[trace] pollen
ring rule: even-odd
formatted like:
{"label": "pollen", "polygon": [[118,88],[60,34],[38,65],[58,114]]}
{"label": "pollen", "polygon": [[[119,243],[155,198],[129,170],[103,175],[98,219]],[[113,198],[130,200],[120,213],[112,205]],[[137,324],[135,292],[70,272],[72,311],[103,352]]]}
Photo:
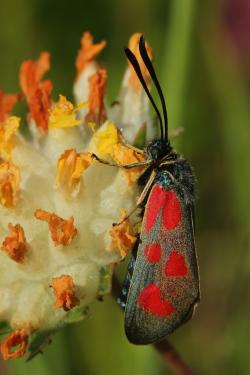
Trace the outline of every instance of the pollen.
{"label": "pollen", "polygon": [[119,223],[113,226],[113,227],[109,232],[110,235],[112,239],[111,242],[110,246],[110,250],[119,253],[119,255],[123,258],[125,258],[128,253],[131,249],[137,238],[135,234],[133,226],[131,222],[126,217],[126,213],[125,209],[121,209],[121,213]]}
{"label": "pollen", "polygon": [[[132,148],[130,148],[122,144],[117,144],[113,146],[113,157],[115,161],[119,164],[131,164],[144,161],[145,159],[142,153],[140,153],[136,151]],[[142,172],[143,168],[144,167],[137,167],[139,168],[123,169],[123,173],[127,176],[128,181],[130,184],[133,183],[138,179],[138,175]]]}
{"label": "pollen", "polygon": [[0,124],[0,156],[3,160],[8,161],[10,160],[13,146],[13,137],[19,127],[20,122],[20,118],[13,116],[9,116],[11,117],[7,117],[5,121],[1,123]]}
{"label": "pollen", "polygon": [[58,102],[55,103],[49,112],[49,125],[50,127],[59,128],[65,128],[77,126],[81,125],[81,121],[76,119],[76,112],[80,109],[86,106],[86,104],[82,102],[74,106],[71,102],[67,100],[65,96],[61,95],[60,94]]}
{"label": "pollen", "polygon": [[0,89],[0,122],[1,122],[5,121],[10,114],[12,110],[15,105],[20,99],[20,94],[16,93],[14,94],[10,94],[6,95],[2,89]]}
{"label": "pollen", "polygon": [[23,263],[26,254],[28,250],[24,231],[21,225],[20,224],[12,225],[10,222],[8,226],[10,234],[4,240],[2,245],[2,249],[6,252],[11,259],[18,263]]}
{"label": "pollen", "polygon": [[54,308],[62,308],[66,311],[67,311],[78,305],[79,305],[79,300],[76,296],[75,291],[75,287],[72,276],[67,275],[61,275],[61,276],[53,278],[50,285],[53,289],[54,293],[56,297],[56,300],[54,304]]}
{"label": "pollen", "polygon": [[29,108],[31,117],[33,118],[37,126],[41,132],[46,132],[48,129],[48,123],[49,115],[48,111],[51,105],[51,100],[52,84],[50,80],[42,81],[43,75],[49,70],[50,66],[50,56],[48,52],[43,52],[37,61],[29,60],[23,62],[20,69],[20,73],[19,77],[20,83],[21,88],[26,98]]}
{"label": "pollen", "polygon": [[66,246],[70,244],[72,240],[76,235],[77,234],[77,230],[74,225],[74,219],[75,218],[71,217],[67,220],[65,220],[53,213],[50,213],[41,209],[37,209],[34,214],[37,219],[45,221],[48,223],[50,232],[51,233],[51,237],[55,245],[56,246],[61,245]]}
{"label": "pollen", "polygon": [[[4,340],[1,343],[0,349],[3,356],[4,360],[20,358],[24,355],[27,348],[28,344],[29,335],[27,334],[26,330],[22,329],[16,331],[12,333]],[[14,348],[17,347],[16,349]]]}
{"label": "pollen", "polygon": [[20,173],[19,168],[14,165],[13,163],[9,162],[0,162],[0,203],[4,206],[8,208],[12,208],[13,207],[17,204],[19,193],[20,177]]}
{"label": "pollen", "polygon": [[77,75],[79,76],[91,62],[95,60],[96,58],[104,48],[106,45],[106,41],[104,40],[98,43],[94,44],[92,35],[88,32],[84,32],[82,37],[81,40],[81,48],[78,53],[78,55],[76,59],[76,63]]}
{"label": "pollen", "polygon": [[62,189],[77,193],[79,191],[79,187],[80,179],[84,171],[89,167],[93,160],[91,153],[85,152],[81,153],[77,153],[75,149],[69,149],[64,152],[60,157],[57,164],[57,174],[56,179],[57,185],[59,185]]}
{"label": "pollen", "polygon": [[[132,51],[139,63],[143,77],[147,84],[150,80],[150,76],[147,69],[144,64],[139,51],[139,42],[141,35],[140,33],[134,33],[131,37],[129,41],[129,49]],[[142,87],[136,74],[133,68],[129,62],[130,71],[129,82],[131,86],[135,91],[139,91]],[[152,49],[146,41],[145,47],[146,45],[147,52],[151,60],[153,56]]]}
{"label": "pollen", "polygon": [[88,105],[89,111],[85,117],[85,121],[90,122],[94,122],[98,124],[103,123],[106,119],[106,110],[104,106],[104,97],[106,92],[107,74],[106,69],[100,69],[89,78],[89,92]]}

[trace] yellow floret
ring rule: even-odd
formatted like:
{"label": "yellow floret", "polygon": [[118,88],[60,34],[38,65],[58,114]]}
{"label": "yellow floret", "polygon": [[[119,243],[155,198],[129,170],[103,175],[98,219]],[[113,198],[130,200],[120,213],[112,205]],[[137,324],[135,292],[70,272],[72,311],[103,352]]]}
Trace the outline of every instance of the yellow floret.
{"label": "yellow floret", "polygon": [[20,122],[20,118],[19,118],[15,116],[10,116],[2,123],[0,123],[0,158],[5,159],[3,160],[9,161],[11,158],[11,154],[13,146],[13,136],[16,132],[19,127]]}
{"label": "yellow floret", "polygon": [[70,127],[79,126],[82,122],[76,118],[76,112],[81,109],[85,107],[87,104],[82,102],[77,104],[74,108],[74,106],[71,102],[67,100],[65,96],[61,95],[59,97],[59,101],[55,103],[50,111],[49,122],[49,127],[60,128],[66,128]]}

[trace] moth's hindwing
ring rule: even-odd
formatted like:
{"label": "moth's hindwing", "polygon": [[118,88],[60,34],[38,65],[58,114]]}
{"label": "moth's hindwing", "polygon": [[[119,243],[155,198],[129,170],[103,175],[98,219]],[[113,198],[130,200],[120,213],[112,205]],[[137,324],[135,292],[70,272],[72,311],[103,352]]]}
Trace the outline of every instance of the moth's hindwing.
{"label": "moth's hindwing", "polygon": [[192,316],[194,307],[199,300],[199,278],[194,239],[192,215],[192,205],[186,203],[175,188],[166,190],[158,184],[154,184],[150,193],[145,209],[139,246],[125,309],[125,330],[129,341],[135,344],[148,344],[160,340],[172,332]]}

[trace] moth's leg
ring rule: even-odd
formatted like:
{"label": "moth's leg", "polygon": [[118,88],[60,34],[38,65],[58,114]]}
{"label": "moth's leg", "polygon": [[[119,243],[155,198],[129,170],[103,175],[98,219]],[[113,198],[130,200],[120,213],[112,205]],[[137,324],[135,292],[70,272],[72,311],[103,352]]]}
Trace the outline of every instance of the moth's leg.
{"label": "moth's leg", "polygon": [[122,219],[122,221],[113,224],[113,226],[116,226],[121,224],[125,221],[140,207],[144,200],[154,181],[155,177],[157,173],[155,170],[153,170],[142,192],[136,202],[136,204],[134,208]]}
{"label": "moth's leg", "polygon": [[152,164],[152,161],[150,160],[139,162],[127,164],[118,164],[110,162],[100,158],[95,154],[92,154],[92,157],[96,159],[99,162],[106,165],[114,167],[122,168],[126,169],[130,169],[140,167],[146,167]]}

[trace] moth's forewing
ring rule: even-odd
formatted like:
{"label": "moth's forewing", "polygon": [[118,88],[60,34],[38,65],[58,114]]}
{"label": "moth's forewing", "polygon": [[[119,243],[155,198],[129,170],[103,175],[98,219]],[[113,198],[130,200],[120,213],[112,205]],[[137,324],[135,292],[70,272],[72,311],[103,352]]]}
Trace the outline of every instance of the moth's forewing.
{"label": "moth's forewing", "polygon": [[141,238],[128,294],[125,310],[125,331],[130,342],[137,344],[148,344],[160,340],[172,332],[192,316],[195,304],[199,301],[199,278],[194,239],[192,213],[192,206],[186,203],[175,189],[165,190],[156,183],[150,193],[145,210],[142,226]]}

